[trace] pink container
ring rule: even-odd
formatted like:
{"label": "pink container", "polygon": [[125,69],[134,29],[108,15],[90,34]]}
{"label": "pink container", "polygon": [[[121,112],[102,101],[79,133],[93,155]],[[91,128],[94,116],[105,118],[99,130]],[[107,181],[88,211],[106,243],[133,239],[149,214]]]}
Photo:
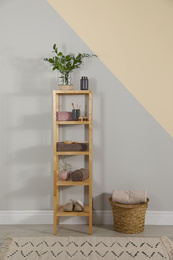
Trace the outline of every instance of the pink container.
{"label": "pink container", "polygon": [[56,112],[56,121],[72,121],[72,112],[62,111],[64,112]]}
{"label": "pink container", "polygon": [[59,179],[64,180],[68,180],[70,176],[70,171],[61,171],[59,174]]}

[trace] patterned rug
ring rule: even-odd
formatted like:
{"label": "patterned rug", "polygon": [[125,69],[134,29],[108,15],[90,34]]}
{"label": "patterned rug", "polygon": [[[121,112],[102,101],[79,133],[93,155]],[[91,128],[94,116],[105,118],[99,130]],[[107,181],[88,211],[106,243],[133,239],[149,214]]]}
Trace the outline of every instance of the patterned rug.
{"label": "patterned rug", "polygon": [[23,237],[7,238],[4,244],[0,253],[0,260],[46,260],[59,259],[64,260],[68,259],[77,260],[88,259],[86,260],[105,259],[103,260],[121,259],[125,260],[134,259],[138,260],[149,259],[155,260],[166,259],[173,260],[173,244],[167,237],[155,238],[147,238],[125,237],[95,237],[91,236],[89,237]]}

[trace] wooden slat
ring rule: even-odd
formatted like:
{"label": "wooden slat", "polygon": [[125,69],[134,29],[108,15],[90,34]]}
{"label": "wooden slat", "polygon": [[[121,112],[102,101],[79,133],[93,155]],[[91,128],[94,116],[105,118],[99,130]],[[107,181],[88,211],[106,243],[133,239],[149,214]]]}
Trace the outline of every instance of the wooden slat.
{"label": "wooden slat", "polygon": [[69,125],[67,124],[76,125],[87,125],[91,123],[90,121],[56,121],[56,124],[61,125]]}
{"label": "wooden slat", "polygon": [[88,150],[87,152],[82,151],[80,152],[70,151],[64,152],[60,151],[55,153],[58,155],[89,155],[89,154]]}
{"label": "wooden slat", "polygon": [[90,90],[81,90],[83,91],[79,90],[66,90],[68,91],[62,90],[58,90],[54,92],[57,94],[62,95],[87,95],[93,91]]}
{"label": "wooden slat", "polygon": [[77,181],[79,182],[72,181],[72,180],[71,178],[66,181],[60,180],[58,176],[57,179],[56,185],[59,186],[88,186],[89,184],[89,178],[86,179],[82,181]]}
{"label": "wooden slat", "polygon": [[75,211],[69,212],[64,212],[63,207],[63,205],[59,205],[61,206],[57,207],[57,211],[56,215],[59,216],[89,216],[89,209],[88,205],[85,205],[84,207],[84,211],[80,212],[73,212]]}

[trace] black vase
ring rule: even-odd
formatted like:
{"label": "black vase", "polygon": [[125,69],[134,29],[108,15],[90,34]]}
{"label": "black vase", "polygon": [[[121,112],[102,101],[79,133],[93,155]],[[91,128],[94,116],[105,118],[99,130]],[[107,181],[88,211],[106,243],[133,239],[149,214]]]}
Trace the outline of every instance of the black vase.
{"label": "black vase", "polygon": [[86,77],[82,77],[80,81],[80,89],[83,90],[88,90],[88,78]]}

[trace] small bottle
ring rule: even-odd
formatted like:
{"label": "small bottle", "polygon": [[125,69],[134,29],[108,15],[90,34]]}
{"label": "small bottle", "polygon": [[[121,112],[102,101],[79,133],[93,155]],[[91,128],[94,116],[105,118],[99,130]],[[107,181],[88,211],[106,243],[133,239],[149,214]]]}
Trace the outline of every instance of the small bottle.
{"label": "small bottle", "polygon": [[88,77],[83,76],[80,81],[80,89],[83,90],[88,90]]}

